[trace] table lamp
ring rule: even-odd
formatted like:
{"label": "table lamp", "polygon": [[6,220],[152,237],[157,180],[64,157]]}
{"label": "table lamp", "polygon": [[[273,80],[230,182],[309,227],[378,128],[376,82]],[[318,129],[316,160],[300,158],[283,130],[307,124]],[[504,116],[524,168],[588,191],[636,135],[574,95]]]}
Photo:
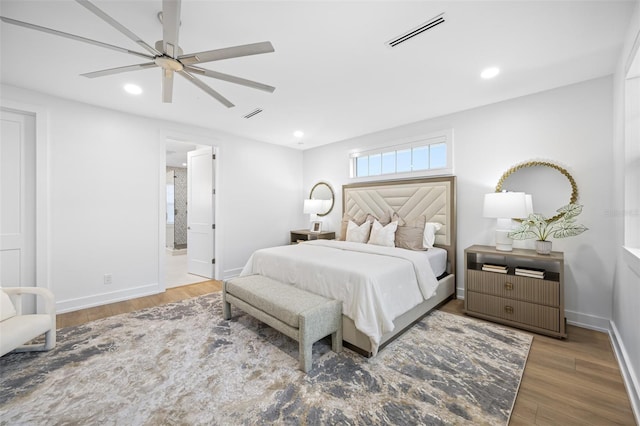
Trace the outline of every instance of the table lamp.
{"label": "table lamp", "polygon": [[500,251],[512,251],[512,240],[508,235],[512,228],[512,218],[526,218],[532,209],[531,204],[531,197],[522,192],[496,192],[485,195],[484,200],[483,217],[497,218],[497,224],[495,233],[496,245],[496,249]]}

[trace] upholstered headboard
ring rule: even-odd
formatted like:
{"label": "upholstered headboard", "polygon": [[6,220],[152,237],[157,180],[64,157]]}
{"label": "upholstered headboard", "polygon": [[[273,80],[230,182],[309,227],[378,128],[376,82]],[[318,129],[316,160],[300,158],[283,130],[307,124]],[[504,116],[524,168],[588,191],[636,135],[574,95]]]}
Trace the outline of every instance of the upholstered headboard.
{"label": "upholstered headboard", "polygon": [[456,198],[455,177],[443,177],[371,182],[344,185],[342,190],[343,202],[343,212],[352,217],[356,217],[371,214],[377,217],[381,217],[390,212],[395,212],[403,219],[410,220],[422,215],[426,216],[427,222],[440,222],[443,226],[436,234],[435,245],[447,250],[451,273],[455,273],[456,245]]}

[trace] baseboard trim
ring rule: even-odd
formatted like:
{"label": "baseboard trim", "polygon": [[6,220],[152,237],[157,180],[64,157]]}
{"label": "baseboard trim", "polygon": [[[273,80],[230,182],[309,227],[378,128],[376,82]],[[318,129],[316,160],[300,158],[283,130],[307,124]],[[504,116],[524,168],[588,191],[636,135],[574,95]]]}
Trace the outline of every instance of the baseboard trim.
{"label": "baseboard trim", "polygon": [[56,312],[60,314],[103,305],[132,299],[135,298],[161,293],[161,291],[158,283],[104,293],[78,298],[62,300],[56,301]]}
{"label": "baseboard trim", "polygon": [[239,276],[243,269],[244,268],[234,268],[236,269],[225,270],[223,273],[223,279],[226,280]]}
{"label": "baseboard trim", "polygon": [[608,319],[593,315],[586,314],[569,310],[565,310],[565,315],[568,324],[584,328],[602,332],[609,333],[610,329],[610,320]]}
{"label": "baseboard trim", "polygon": [[616,356],[630,401],[637,425],[640,424],[640,385],[638,377],[631,364],[629,356],[615,324],[613,321],[611,321],[609,334],[613,349]]}

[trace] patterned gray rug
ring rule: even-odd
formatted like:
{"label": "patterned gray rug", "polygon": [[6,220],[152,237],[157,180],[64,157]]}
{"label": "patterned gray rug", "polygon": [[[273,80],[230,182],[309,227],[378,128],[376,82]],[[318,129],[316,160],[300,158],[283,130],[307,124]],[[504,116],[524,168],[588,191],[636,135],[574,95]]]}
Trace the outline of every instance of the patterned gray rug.
{"label": "patterned gray rug", "polygon": [[49,353],[8,354],[0,359],[0,423],[5,424],[92,424],[109,425],[205,424],[209,425],[262,424],[429,424],[507,424],[531,343],[530,335],[436,310],[370,360],[346,349],[342,354],[331,353],[328,341],[314,344],[314,368],[307,376],[297,369],[297,343],[246,315],[240,315],[227,322],[222,319],[220,293],[215,293],[188,300],[104,319],[58,331],[58,346]]}

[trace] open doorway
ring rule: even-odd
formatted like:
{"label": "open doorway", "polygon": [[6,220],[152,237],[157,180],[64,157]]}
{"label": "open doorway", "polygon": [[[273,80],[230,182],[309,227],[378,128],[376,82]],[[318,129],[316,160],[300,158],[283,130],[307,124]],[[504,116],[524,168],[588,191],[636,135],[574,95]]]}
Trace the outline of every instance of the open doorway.
{"label": "open doorway", "polygon": [[[214,224],[214,184],[213,151],[212,147],[166,138],[166,198],[165,279],[165,287],[167,288],[196,283],[215,278],[214,268],[201,268],[203,257],[211,265],[215,261],[213,254],[215,245]],[[209,161],[193,161],[194,154],[208,152]],[[202,190],[203,175],[208,184],[208,189]],[[202,198],[209,198],[210,202],[203,209]],[[206,235],[202,235],[201,228],[207,228],[211,231]],[[208,222],[204,226],[202,222]]]}

